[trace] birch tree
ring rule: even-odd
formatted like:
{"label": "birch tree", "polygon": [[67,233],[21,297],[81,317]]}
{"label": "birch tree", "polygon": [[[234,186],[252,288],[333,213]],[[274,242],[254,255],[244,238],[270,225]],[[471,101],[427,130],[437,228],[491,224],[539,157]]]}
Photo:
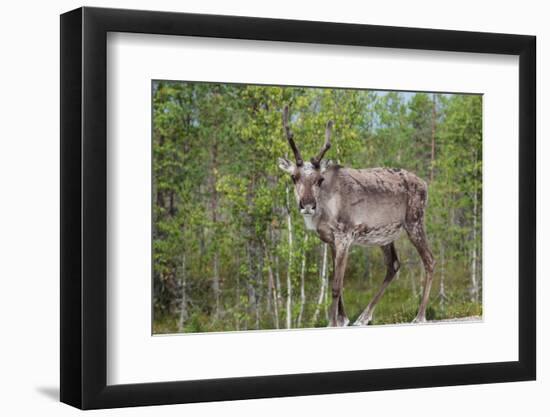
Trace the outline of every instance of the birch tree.
{"label": "birch tree", "polygon": [[[440,303],[431,303],[431,317],[480,315],[483,288],[482,247],[483,180],[482,175],[482,97],[473,95],[395,92],[341,89],[156,81],[153,90],[153,171],[152,198],[153,220],[153,330],[157,333],[180,331],[198,332],[300,327],[325,325],[331,274],[327,247],[312,231],[306,231],[292,194],[293,182],[280,174],[275,161],[289,152],[281,121],[281,110],[286,104],[291,106],[293,132],[304,156],[313,155],[323,141],[324,127],[328,118],[334,121],[334,141],[328,157],[343,165],[356,168],[391,167],[412,171],[429,182],[429,200],[426,218],[428,236],[436,254],[438,268],[434,283]],[[402,279],[394,282],[377,310],[377,323],[408,321],[414,314],[415,294],[419,289],[421,263],[413,248],[401,238],[396,243],[400,257]],[[346,310],[350,316],[358,315],[384,276],[384,265],[379,250],[368,248],[355,251],[350,256],[346,278]]]}

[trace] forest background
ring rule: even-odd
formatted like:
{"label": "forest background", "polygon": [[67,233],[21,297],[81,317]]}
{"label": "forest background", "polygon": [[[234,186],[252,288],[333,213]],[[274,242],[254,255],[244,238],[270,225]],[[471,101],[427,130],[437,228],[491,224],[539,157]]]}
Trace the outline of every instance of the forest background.
{"label": "forest background", "polygon": [[[305,158],[314,155],[323,143],[325,123],[334,120],[333,146],[325,157],[352,168],[387,167],[402,168],[417,174],[430,185],[426,224],[429,241],[437,263],[427,319],[435,320],[482,316],[482,95],[451,94],[164,81],[152,81],[153,124],[153,333],[200,332],[315,327],[327,326],[331,272],[330,252],[314,233],[306,230],[296,207],[291,180],[277,166],[277,157],[292,155],[282,129],[282,108],[289,103],[295,140]],[[424,271],[417,253],[404,234],[395,244],[402,267],[375,310],[373,324],[410,322],[418,311]],[[380,284],[386,271],[380,249],[353,247],[346,272],[344,298],[351,322],[362,312]]]}

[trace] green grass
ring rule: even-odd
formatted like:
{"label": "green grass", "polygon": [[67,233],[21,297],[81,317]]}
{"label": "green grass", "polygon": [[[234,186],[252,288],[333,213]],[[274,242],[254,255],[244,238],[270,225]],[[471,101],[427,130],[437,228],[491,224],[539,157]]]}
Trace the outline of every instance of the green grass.
{"label": "green grass", "polygon": [[[416,292],[414,294],[411,276],[406,273],[401,273],[388,287],[384,295],[377,306],[371,324],[375,325],[405,323],[410,323],[416,315],[420,300],[420,279],[415,278]],[[482,316],[482,307],[481,303],[471,301],[468,291],[468,277],[457,277],[447,278],[446,291],[446,299],[442,302],[439,296],[439,277],[435,276],[427,312],[427,320],[438,320],[453,319],[476,316]],[[183,332],[190,333],[229,331],[256,329],[255,322],[248,318],[247,324],[246,306],[226,306],[220,319],[216,319],[200,311],[192,311],[186,322]],[[377,290],[382,280],[382,275],[375,273],[369,281],[361,280],[350,280],[346,283],[344,295],[345,307],[349,318],[352,324],[364,309]],[[177,315],[156,314],[152,331],[156,334],[176,333],[180,332]],[[305,307],[304,318],[301,328],[323,327],[327,325],[325,310],[322,310],[316,323],[312,323],[311,319],[316,306],[314,294],[310,294]],[[261,316],[259,330],[275,329],[272,316],[264,312]],[[279,315],[280,327],[285,327],[284,297],[282,308]],[[293,319],[298,316],[298,305],[294,304]],[[317,286],[317,282],[308,284]]]}

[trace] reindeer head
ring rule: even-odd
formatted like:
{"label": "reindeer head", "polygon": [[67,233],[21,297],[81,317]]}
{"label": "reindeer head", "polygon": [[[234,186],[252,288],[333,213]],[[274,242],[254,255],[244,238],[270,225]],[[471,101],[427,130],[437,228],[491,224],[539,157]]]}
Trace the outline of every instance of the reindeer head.
{"label": "reindeer head", "polygon": [[301,214],[308,216],[314,215],[318,205],[317,203],[324,179],[324,174],[329,166],[331,165],[331,161],[326,161],[322,160],[323,156],[331,147],[330,140],[333,124],[330,120],[326,126],[325,142],[318,154],[308,162],[304,162],[298,149],[293,139],[293,135],[288,124],[289,114],[288,106],[285,106],[283,113],[283,125],[289,144],[293,151],[296,163],[294,163],[285,158],[279,158],[279,167],[290,175],[294,184],[296,198]]}

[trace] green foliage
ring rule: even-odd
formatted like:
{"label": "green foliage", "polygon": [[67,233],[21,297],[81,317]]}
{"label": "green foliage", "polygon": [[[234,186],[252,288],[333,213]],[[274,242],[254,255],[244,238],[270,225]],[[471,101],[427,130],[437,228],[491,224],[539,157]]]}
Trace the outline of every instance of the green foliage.
{"label": "green foliage", "polygon": [[[290,104],[292,129],[303,156],[309,159],[323,144],[325,123],[330,119],[334,120],[333,147],[326,156],[347,166],[358,168],[381,166],[398,167],[412,171],[429,182],[429,206],[426,220],[429,238],[437,263],[428,318],[441,319],[481,315],[482,136],[481,96],[412,93],[158,81],[153,86],[153,214],[154,333],[284,328],[288,312],[292,327],[326,326],[330,296],[331,261],[329,256],[323,268],[323,244],[314,233],[306,231],[295,205],[291,181],[277,168],[277,158],[291,153],[282,130],[281,111],[285,104]],[[419,256],[403,235],[396,244],[402,268],[377,307],[374,324],[405,322],[412,320],[418,307],[423,273]],[[360,314],[381,283],[385,270],[380,249],[354,248],[350,255],[345,284],[346,311],[352,320]],[[323,270],[329,282],[322,296]],[[291,299],[289,311],[286,304],[290,293]]]}

